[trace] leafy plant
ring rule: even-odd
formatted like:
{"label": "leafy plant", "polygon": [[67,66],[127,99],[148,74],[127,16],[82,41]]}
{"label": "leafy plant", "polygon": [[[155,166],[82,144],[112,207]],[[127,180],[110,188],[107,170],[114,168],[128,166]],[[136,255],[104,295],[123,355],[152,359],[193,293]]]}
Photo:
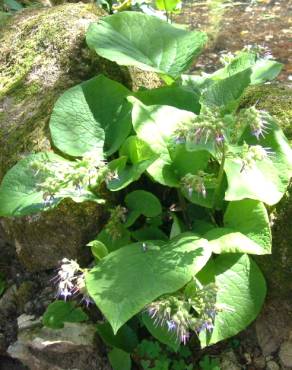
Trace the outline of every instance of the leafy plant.
{"label": "leafy plant", "polygon": [[204,356],[204,358],[199,362],[201,370],[219,370],[221,369],[219,360],[215,358],[212,358],[208,356]]}
{"label": "leafy plant", "polygon": [[[224,59],[225,66],[213,74],[200,76],[182,75],[206,43],[206,34],[183,30],[153,17],[138,12],[123,12],[106,17],[90,26],[87,35],[87,44],[101,56],[122,65],[131,65],[144,70],[158,73],[169,85],[158,89],[133,92],[118,83],[100,75],[68,90],[57,101],[51,117],[50,127],[53,143],[67,159],[51,152],[31,154],[12,167],[4,178],[0,190],[0,216],[22,216],[54,207],[65,198],[70,197],[76,202],[91,201],[104,204],[104,191],[119,192],[117,204],[108,204],[109,218],[105,227],[90,244],[96,265],[85,272],[69,261],[66,265],[75,266],[73,274],[62,293],[66,297],[74,293],[70,288],[76,271],[86,277],[86,288],[82,286],[82,294],[89,294],[108,322],[98,329],[102,338],[114,348],[110,355],[111,366],[122,360],[129,367],[128,344],[121,339],[133,330],[127,326],[130,319],[137,317],[153,336],[174,350],[195,334],[203,347],[235,335],[252,322],[260,312],[266,293],[266,287],[263,275],[250,254],[271,254],[271,234],[266,204],[270,206],[278,202],[285,192],[292,173],[292,152],[287,140],[274,119],[266,112],[258,110],[255,106],[239,110],[239,101],[247,86],[269,81],[279,73],[281,64],[261,56],[259,49],[245,49],[233,56]],[[154,365],[161,369],[170,365],[165,359],[155,364],[150,357],[140,362],[144,368]],[[123,190],[131,183],[131,191]]]}
{"label": "leafy plant", "polygon": [[76,308],[73,302],[69,302],[59,301],[55,301],[49,305],[46,311],[43,316],[43,323],[44,325],[53,329],[58,329],[64,327],[64,322],[81,322],[85,321],[89,318],[81,308]]}
{"label": "leafy plant", "polygon": [[4,278],[3,274],[0,273],[0,296],[4,293],[6,286],[5,278]]}

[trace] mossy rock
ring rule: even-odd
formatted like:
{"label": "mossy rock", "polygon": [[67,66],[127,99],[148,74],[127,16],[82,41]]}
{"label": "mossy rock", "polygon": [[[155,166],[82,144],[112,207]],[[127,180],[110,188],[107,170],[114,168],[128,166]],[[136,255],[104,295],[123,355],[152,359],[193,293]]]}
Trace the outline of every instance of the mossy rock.
{"label": "mossy rock", "polygon": [[[272,230],[273,242],[272,255],[261,256],[256,258],[266,277],[269,288],[269,294],[271,298],[280,297],[283,299],[291,297],[292,283],[292,229],[291,225],[292,215],[292,184],[290,184],[285,195],[279,203],[271,210]],[[259,109],[267,110],[275,118],[285,133],[288,139],[292,142],[292,89],[284,85],[265,85],[249,88],[242,101],[242,107],[254,105]]]}
{"label": "mossy rock", "polygon": [[[49,8],[26,9],[15,14],[1,31],[0,42],[1,46],[0,63],[0,182],[8,169],[29,153],[52,149],[48,127],[51,112],[57,98],[68,88],[101,73],[135,90],[141,85],[152,87],[160,85],[160,80],[155,74],[142,72],[136,69],[123,67],[99,57],[86,47],[85,34],[88,25],[105,14],[102,10],[92,5],[80,3],[75,4],[71,3]],[[96,235],[103,223],[103,211],[97,204],[76,204],[72,202],[66,202],[53,211],[30,217],[2,220],[2,225],[8,236],[7,239],[15,246],[20,260],[28,270],[35,271],[56,267],[58,261],[64,257],[71,258],[81,258],[86,256],[84,245]]]}

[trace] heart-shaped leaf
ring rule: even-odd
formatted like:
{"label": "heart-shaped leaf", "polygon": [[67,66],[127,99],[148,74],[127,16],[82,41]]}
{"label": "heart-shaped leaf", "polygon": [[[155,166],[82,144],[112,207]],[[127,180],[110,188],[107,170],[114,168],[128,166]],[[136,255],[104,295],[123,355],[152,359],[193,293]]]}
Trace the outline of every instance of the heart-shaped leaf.
{"label": "heart-shaped leaf", "polygon": [[[23,216],[42,211],[55,206],[63,199],[68,197],[72,199],[76,202],[81,202],[87,200],[91,200],[100,203],[105,202],[97,198],[92,192],[85,189],[78,190],[75,185],[71,182],[64,186],[51,196],[48,202],[46,200],[47,197],[44,190],[40,186],[47,177],[51,178],[57,182],[61,180],[56,177],[56,173],[65,170],[70,170],[74,162],[69,161],[51,152],[43,153],[32,154],[21,160],[13,167],[8,171],[4,178],[0,187],[0,216]],[[49,172],[41,169],[36,169],[34,165],[37,161],[39,167],[43,165],[49,168]]]}
{"label": "heart-shaped leaf", "polygon": [[81,156],[86,152],[92,150],[99,150],[100,159],[104,159],[104,153],[109,156],[117,150],[129,134],[131,129],[130,106],[125,99],[131,92],[122,85],[103,76],[104,75],[100,75],[73,87],[66,91],[57,101],[53,110],[50,122],[50,129],[53,142],[55,146],[63,152],[72,156]]}
{"label": "heart-shaped leaf", "polygon": [[112,326],[114,333],[133,316],[139,312],[148,304],[161,295],[177,291],[189,281],[203,267],[210,257],[211,253],[207,241],[192,234],[182,234],[167,243],[163,242],[147,242],[131,244],[110,254],[106,257],[86,275],[86,285],[90,295]]}
{"label": "heart-shaped leaf", "polygon": [[140,215],[144,215],[146,217],[153,217],[157,216],[162,213],[162,208],[159,200],[156,196],[149,192],[142,190],[137,190],[128,194],[125,198],[125,203],[130,213],[127,215],[126,228],[132,225]]}
{"label": "heart-shaped leaf", "polygon": [[[204,284],[214,280],[217,287],[216,305],[220,310],[216,316],[213,331],[210,333],[205,330],[200,333],[199,337],[202,347],[213,344],[233,336],[244,329],[256,318],[260,311],[264,301],[266,293],[266,286],[264,278],[260,270],[254,261],[246,255],[232,254],[223,254],[208,263],[202,271],[202,279]],[[196,277],[200,278],[200,274]]]}
{"label": "heart-shaped leaf", "polygon": [[245,199],[229,203],[224,216],[224,226],[239,232],[245,235],[259,245],[262,249],[262,253],[258,254],[267,254],[271,253],[272,239],[268,213],[263,203],[250,199]]}
{"label": "heart-shaped leaf", "polygon": [[176,78],[186,69],[190,66],[194,58],[200,53],[206,42],[207,38],[205,34],[201,32],[190,32],[174,26],[153,16],[151,16],[138,12],[122,12],[104,18],[97,23],[92,23],[87,32],[86,38],[88,46],[96,51],[101,56],[122,65],[130,65],[135,66],[143,70],[156,72],[168,75]]}
{"label": "heart-shaped leaf", "polygon": [[270,116],[267,134],[258,141],[251,135],[249,127],[243,136],[242,140],[248,144],[253,145],[260,145],[272,153],[261,160],[257,160],[250,166],[243,167],[243,161],[238,157],[227,157],[225,163],[224,168],[227,176],[228,188],[225,194],[225,199],[231,201],[240,200],[246,198],[258,200],[270,205],[276,204],[282,197],[289,183],[292,173],[292,151],[289,144],[282,131]]}

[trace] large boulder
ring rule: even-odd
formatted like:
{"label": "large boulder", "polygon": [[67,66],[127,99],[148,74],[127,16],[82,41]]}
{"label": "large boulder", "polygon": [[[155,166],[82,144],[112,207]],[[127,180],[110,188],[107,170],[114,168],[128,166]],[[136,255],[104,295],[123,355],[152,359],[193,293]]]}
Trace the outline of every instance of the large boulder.
{"label": "large boulder", "polygon": [[[290,184],[285,195],[277,205],[269,209],[272,229],[272,235],[273,239],[271,255],[259,256],[255,259],[264,273],[268,286],[268,298],[263,310],[256,322],[255,330],[258,343],[264,355],[268,356],[275,352],[279,349],[281,344],[288,340],[292,329],[292,302],[291,298],[292,284],[292,229],[291,225],[292,215],[292,184]],[[247,106],[256,105],[258,109],[262,109],[267,111],[275,117],[291,143],[292,137],[292,90],[288,86],[277,84],[253,87],[248,90],[242,102],[242,106]]]}
{"label": "large boulder", "polygon": [[[98,57],[86,47],[85,32],[89,24],[105,14],[102,10],[92,5],[79,3],[75,4],[70,3],[50,8],[28,9],[17,13],[1,32],[0,41],[1,46],[0,63],[0,181],[11,166],[28,153],[51,149],[48,121],[55,101],[63,91],[80,82],[102,73],[134,89],[139,85],[156,86],[160,83],[156,75],[122,67]],[[80,205],[67,201],[55,210],[29,217],[2,220],[2,226],[10,243],[16,247],[18,256],[25,267],[31,271],[38,271],[55,267],[63,257],[78,258],[84,255],[84,245],[97,234],[103,222],[102,217],[103,211],[100,206],[88,203]]]}
{"label": "large boulder", "polygon": [[[292,186],[290,185],[281,201],[274,207],[269,209],[271,218],[273,243],[272,255],[261,256],[256,259],[265,274],[269,287],[269,296],[284,299],[291,299],[292,279],[292,230],[291,226],[292,212]],[[292,141],[292,89],[288,86],[280,84],[267,84],[269,85],[257,86],[249,88],[242,101],[242,106],[248,106],[255,105],[259,109],[265,110],[275,117],[290,142]]]}

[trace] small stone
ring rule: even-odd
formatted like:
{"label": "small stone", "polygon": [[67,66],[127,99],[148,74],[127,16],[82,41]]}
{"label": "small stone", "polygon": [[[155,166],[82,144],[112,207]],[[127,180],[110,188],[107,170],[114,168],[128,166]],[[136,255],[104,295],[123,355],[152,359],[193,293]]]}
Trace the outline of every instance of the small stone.
{"label": "small stone", "polygon": [[269,325],[263,320],[258,320],[256,323],[256,332],[258,343],[261,349],[264,356],[270,355],[270,354],[274,352],[278,349],[279,345],[278,341],[275,338],[272,333]]}
{"label": "small stone", "polygon": [[240,370],[241,368],[241,367],[237,360],[236,356],[233,350],[228,350],[230,351],[227,351],[221,355],[221,362],[220,360],[221,366],[221,370]]}
{"label": "small stone", "polygon": [[258,356],[260,357],[256,357],[253,361],[254,364],[256,368],[260,369],[264,369],[266,365],[266,362],[264,357],[262,356]]}
{"label": "small stone", "polygon": [[274,361],[268,361],[267,363],[266,370],[280,370],[280,368],[278,364]]}
{"label": "small stone", "polygon": [[41,318],[37,319],[36,320],[34,315],[29,315],[23,314],[17,318],[18,329],[19,331],[27,329],[29,329],[42,326],[42,323]]}
{"label": "small stone", "polygon": [[289,368],[292,367],[292,341],[285,341],[287,342],[283,342],[280,348],[279,355],[282,365]]}

